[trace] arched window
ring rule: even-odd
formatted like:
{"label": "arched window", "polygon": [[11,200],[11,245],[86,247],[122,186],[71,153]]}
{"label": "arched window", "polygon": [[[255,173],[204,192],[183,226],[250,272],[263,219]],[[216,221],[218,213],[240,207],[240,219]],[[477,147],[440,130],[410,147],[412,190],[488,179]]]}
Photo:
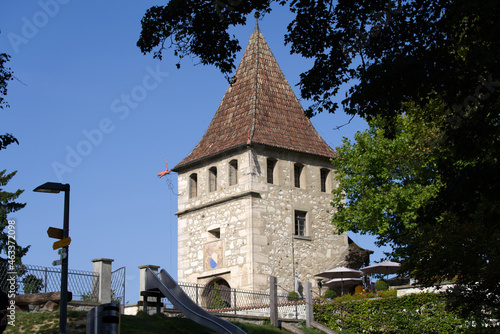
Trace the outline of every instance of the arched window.
{"label": "arched window", "polygon": [[234,185],[238,183],[238,161],[236,160],[232,160],[229,164],[229,186]]}
{"label": "arched window", "polygon": [[189,180],[189,198],[193,198],[197,196],[197,184],[198,182],[196,173],[194,173],[190,175]]}
{"label": "arched window", "polygon": [[211,192],[216,191],[217,187],[217,168],[215,167],[211,167],[209,170],[209,192]]}

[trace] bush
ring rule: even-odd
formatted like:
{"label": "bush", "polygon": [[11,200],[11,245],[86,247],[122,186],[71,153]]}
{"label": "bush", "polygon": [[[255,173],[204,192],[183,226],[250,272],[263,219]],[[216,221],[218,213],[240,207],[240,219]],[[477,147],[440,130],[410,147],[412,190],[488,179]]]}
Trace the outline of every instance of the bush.
{"label": "bush", "polygon": [[377,291],[381,291],[388,290],[389,286],[386,282],[382,280],[378,280],[375,284],[375,288]]}
{"label": "bush", "polygon": [[220,309],[225,308],[229,306],[227,302],[223,299],[220,285],[216,283],[214,283],[214,287],[211,293],[209,305],[208,309]]}
{"label": "bush", "polygon": [[337,294],[334,290],[330,289],[326,290],[326,291],[324,295],[324,298],[331,299],[335,298],[337,295]]}
{"label": "bush", "polygon": [[364,299],[350,300],[339,298],[330,303],[318,305],[314,305],[314,317],[316,321],[336,331],[344,330],[353,331],[366,330],[377,333],[391,329],[397,333],[406,333],[410,334],[425,333],[445,334],[452,333],[464,333],[479,332],[477,328],[473,328],[473,322],[447,310],[446,305],[446,295],[434,293],[419,293],[396,298],[385,298],[373,300]]}
{"label": "bush", "polygon": [[287,298],[288,301],[297,301],[299,298],[299,296],[297,292],[293,291],[292,291],[288,293]]}

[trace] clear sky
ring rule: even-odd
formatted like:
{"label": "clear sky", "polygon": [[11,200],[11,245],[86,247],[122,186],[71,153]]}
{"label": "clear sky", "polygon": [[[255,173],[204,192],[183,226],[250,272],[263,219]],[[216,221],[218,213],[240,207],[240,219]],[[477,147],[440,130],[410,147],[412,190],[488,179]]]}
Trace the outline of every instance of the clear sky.
{"label": "clear sky", "polygon": [[[0,152],[0,168],[18,172],[5,189],[11,191],[26,189],[18,201],[27,203],[25,208],[8,217],[16,221],[16,236],[20,245],[32,247],[22,262],[42,266],[48,266],[59,257],[46,233],[48,227],[62,227],[64,195],[35,193],[34,188],[48,181],[67,183],[71,185],[70,228],[71,239],[69,265],[71,269],[92,270],[91,260],[97,258],[114,258],[113,270],[126,266],[127,301],[134,304],[138,299],[139,274],[138,265],[157,264],[177,277],[177,177],[175,173],[158,180],[157,173],[164,170],[166,158],[171,168],[189,153],[202,137],[222,98],[228,84],[222,75],[213,67],[198,65],[196,59],[183,59],[180,71],[175,68],[176,59],[170,55],[159,61],[141,53],[136,45],[140,32],[140,20],[148,7],[165,3],[160,1],[95,1],[46,0],[30,1],[1,0],[0,5],[0,52],[11,54],[9,65],[17,78],[9,83],[7,100],[11,107],[0,112],[0,133],[10,132],[19,139],[20,145],[12,145]],[[279,7],[258,23],[283,72],[298,95],[299,74],[308,68],[309,62],[297,56],[291,56],[282,39],[291,14]],[[311,120],[321,136],[333,147],[339,146],[343,136],[352,138],[355,132],[366,128],[366,123],[357,118],[339,130],[333,129],[347,122],[349,117],[340,113],[316,116]],[[384,254],[373,245],[373,237],[350,235],[361,247],[377,251],[371,258],[372,263],[379,261]],[[254,18],[250,17],[247,26],[233,30],[244,49],[254,27]],[[305,108],[309,101],[300,100]]]}

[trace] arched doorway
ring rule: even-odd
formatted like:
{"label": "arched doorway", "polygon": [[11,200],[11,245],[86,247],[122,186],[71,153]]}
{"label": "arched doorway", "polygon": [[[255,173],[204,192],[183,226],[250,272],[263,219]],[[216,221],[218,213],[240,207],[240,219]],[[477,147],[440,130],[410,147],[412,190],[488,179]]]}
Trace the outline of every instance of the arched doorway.
{"label": "arched doorway", "polygon": [[231,307],[231,289],[229,283],[225,280],[221,278],[216,278],[208,283],[207,283],[202,294],[203,306],[207,309],[222,309]]}

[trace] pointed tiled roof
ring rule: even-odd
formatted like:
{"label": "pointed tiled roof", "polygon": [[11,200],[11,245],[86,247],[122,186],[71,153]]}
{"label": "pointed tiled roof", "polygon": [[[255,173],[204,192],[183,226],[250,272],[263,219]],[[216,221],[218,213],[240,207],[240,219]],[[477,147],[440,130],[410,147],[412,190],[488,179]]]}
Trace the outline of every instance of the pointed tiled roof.
{"label": "pointed tiled roof", "polygon": [[237,69],[232,83],[228,88],[205,134],[190,154],[173,168],[176,170],[206,158],[240,147],[257,144],[329,158],[333,157],[336,153],[319,135],[309,120],[304,114],[303,109],[285,77],[257,25],[251,36],[243,57]]}

